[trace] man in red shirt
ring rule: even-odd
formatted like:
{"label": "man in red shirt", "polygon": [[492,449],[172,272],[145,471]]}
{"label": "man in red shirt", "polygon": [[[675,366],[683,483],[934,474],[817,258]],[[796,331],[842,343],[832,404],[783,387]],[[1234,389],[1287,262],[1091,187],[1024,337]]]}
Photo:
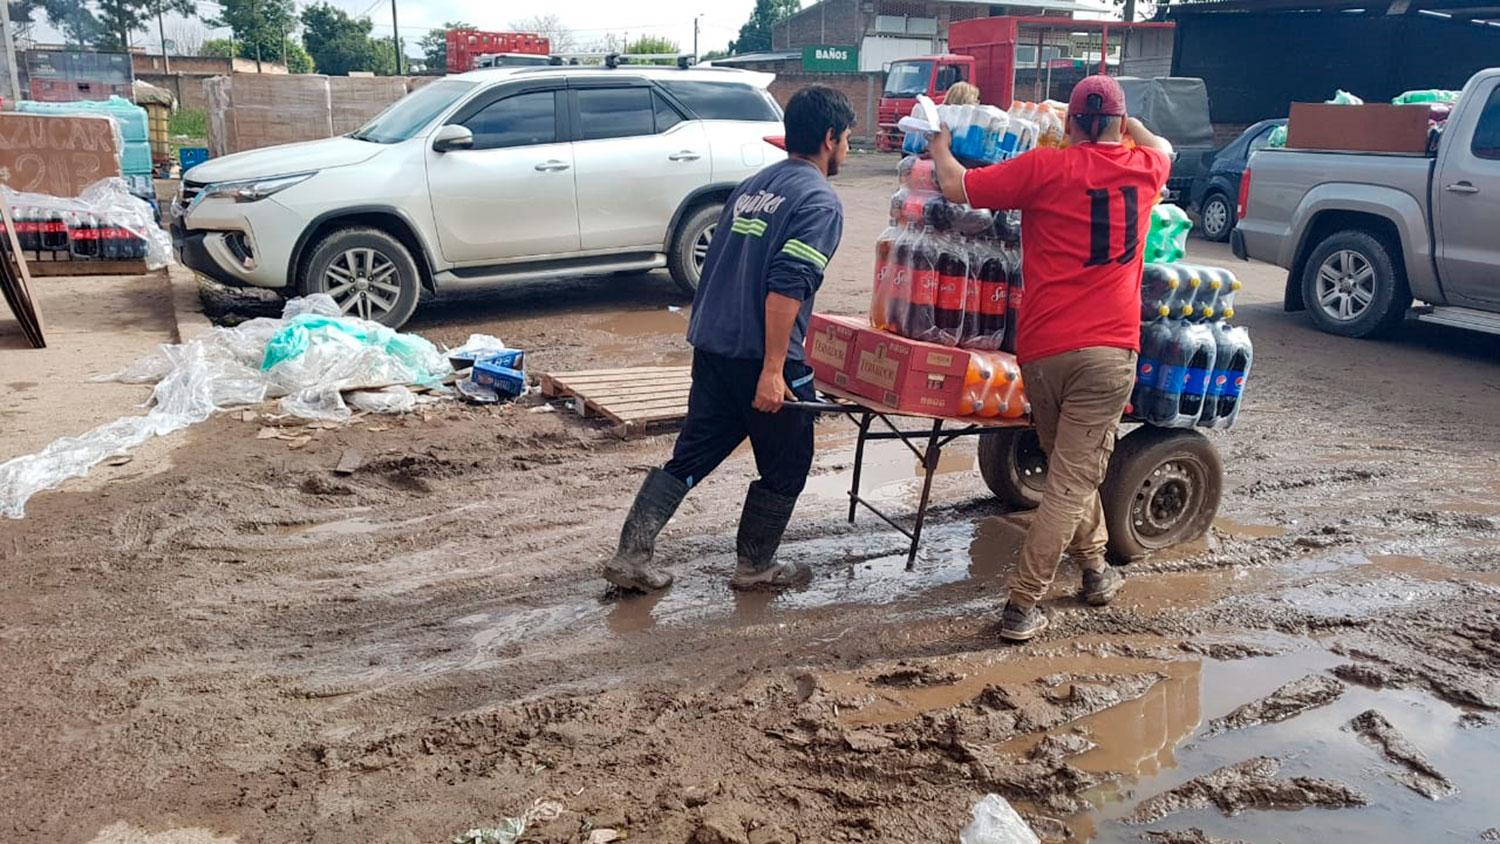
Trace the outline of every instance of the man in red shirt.
{"label": "man in red shirt", "polygon": [[1105,562],[1106,532],[1098,490],[1114,447],[1117,425],[1131,392],[1139,344],[1143,248],[1152,209],[1169,175],[1172,155],[1171,143],[1150,133],[1138,120],[1126,117],[1124,94],[1115,79],[1097,74],[1080,81],[1070,96],[1067,125],[1071,145],[1062,149],[1040,148],[994,166],[968,171],[951,154],[948,132],[940,132],[929,146],[946,199],[980,208],[1021,210],[1024,294],[1015,346],[1041,446],[1050,459],[1045,494],[1029,528],[1001,622],[1000,636],[1015,641],[1029,640],[1047,626],[1048,618],[1037,606],[1054,579],[1064,551],[1083,571],[1082,597],[1091,605],[1107,605],[1123,584],[1123,577]]}

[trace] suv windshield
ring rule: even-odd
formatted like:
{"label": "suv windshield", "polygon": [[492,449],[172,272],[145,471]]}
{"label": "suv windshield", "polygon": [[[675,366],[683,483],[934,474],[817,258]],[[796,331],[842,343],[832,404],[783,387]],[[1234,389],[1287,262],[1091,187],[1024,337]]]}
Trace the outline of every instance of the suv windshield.
{"label": "suv windshield", "polygon": [[911,98],[927,92],[932,69],[932,62],[899,62],[892,64],[888,73],[884,94],[889,97]]}
{"label": "suv windshield", "polygon": [[445,79],[427,85],[394,103],[358,130],[350,134],[351,138],[383,144],[390,144],[408,140],[466,93],[478,83],[453,79]]}

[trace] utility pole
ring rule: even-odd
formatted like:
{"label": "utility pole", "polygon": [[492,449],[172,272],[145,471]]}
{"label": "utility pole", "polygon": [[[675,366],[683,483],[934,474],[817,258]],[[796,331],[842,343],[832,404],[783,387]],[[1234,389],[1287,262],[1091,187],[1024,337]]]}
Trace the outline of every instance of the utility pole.
{"label": "utility pole", "polygon": [[10,104],[19,101],[21,97],[14,39],[14,28],[9,15],[9,2],[0,2],[0,43],[0,51],[3,51],[3,58],[0,58],[0,95],[6,98]]}
{"label": "utility pole", "polygon": [[288,49],[286,34],[285,20],[281,20],[279,24],[280,52],[283,65],[287,68],[287,72],[291,73],[289,62]]}
{"label": "utility pole", "polygon": [[395,51],[395,71],[398,76],[402,74],[402,55],[401,44],[397,14],[397,0],[391,0],[393,35],[393,43]]}
{"label": "utility pole", "polygon": [[699,54],[699,27],[702,14],[700,13],[694,17],[693,24],[693,35],[694,39],[693,44],[693,55],[696,60]]}
{"label": "utility pole", "polygon": [[159,37],[160,39],[164,73],[171,74],[170,61],[168,53],[166,40],[164,32],[163,10],[159,1],[156,8],[158,19]]}
{"label": "utility pole", "polygon": [[1136,0],[1124,0],[1124,6],[1122,14],[1123,21],[1127,23],[1133,22],[1135,14]]}

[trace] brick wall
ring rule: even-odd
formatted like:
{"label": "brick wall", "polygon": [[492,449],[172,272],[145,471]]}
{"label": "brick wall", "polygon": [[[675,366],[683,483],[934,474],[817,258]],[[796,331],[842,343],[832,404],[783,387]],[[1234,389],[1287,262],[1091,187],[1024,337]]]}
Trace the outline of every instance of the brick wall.
{"label": "brick wall", "polygon": [[772,39],[773,50],[790,50],[805,46],[822,44],[859,46],[867,30],[866,16],[860,11],[860,0],[824,0],[773,26]]}
{"label": "brick wall", "polygon": [[[231,60],[227,58],[199,56],[168,56],[172,73],[199,75],[221,75],[230,73],[232,68]],[[139,53],[132,53],[132,66],[137,77],[153,74],[159,75],[166,72],[162,57],[158,55]]]}
{"label": "brick wall", "polygon": [[829,86],[841,91],[848,97],[855,111],[857,124],[852,134],[854,140],[873,144],[877,123],[877,112],[880,95],[883,89],[883,73],[833,74],[790,72],[778,74],[770,87],[770,92],[783,107],[797,90],[808,85],[816,84]]}

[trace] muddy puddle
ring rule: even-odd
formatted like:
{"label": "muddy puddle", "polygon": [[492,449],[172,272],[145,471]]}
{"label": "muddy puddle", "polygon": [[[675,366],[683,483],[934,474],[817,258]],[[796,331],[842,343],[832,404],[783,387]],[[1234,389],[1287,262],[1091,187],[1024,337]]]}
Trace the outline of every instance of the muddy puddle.
{"label": "muddy puddle", "polygon": [[[1200,738],[1205,724],[1282,685],[1308,675],[1319,676],[1344,660],[1310,639],[1286,654],[1233,661],[1201,659],[1199,671],[1159,683],[1151,693],[1080,723],[1100,747],[1072,760],[1080,769],[1121,771],[1123,777],[1084,793],[1093,810],[1065,820],[1079,841],[1135,842],[1145,830],[1201,829],[1209,836],[1248,841],[1361,841],[1367,844],[1472,840],[1496,821],[1491,797],[1500,786],[1493,762],[1500,752],[1500,728],[1462,726],[1464,711],[1423,692],[1348,686],[1336,700],[1282,721]],[[1293,811],[1248,808],[1231,816],[1213,806],[1188,808],[1147,824],[1129,822],[1139,804],[1230,765],[1263,756],[1279,760],[1278,779],[1314,778],[1340,783],[1361,796],[1366,805],[1354,808],[1303,808]],[[1457,793],[1435,802],[1401,782],[1411,773],[1385,758],[1350,727],[1351,720],[1371,710],[1381,713],[1430,764],[1451,779]]]}
{"label": "muddy puddle", "polygon": [[[594,319],[584,317],[583,326],[599,335],[598,340],[591,345],[596,355],[603,359],[634,359],[642,363],[673,366],[690,364],[692,353],[685,340],[690,314],[688,307],[668,306],[656,309],[611,312]],[[651,348],[651,361],[641,360],[643,346]]]}

